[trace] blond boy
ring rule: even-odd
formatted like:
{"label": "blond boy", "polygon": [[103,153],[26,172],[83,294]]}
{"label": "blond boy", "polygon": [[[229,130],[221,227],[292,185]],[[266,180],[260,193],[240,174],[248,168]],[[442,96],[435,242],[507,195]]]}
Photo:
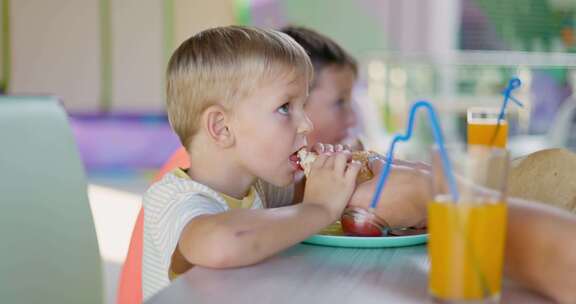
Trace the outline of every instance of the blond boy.
{"label": "blond boy", "polygon": [[[144,198],[145,217],[144,225],[143,283],[144,299],[148,298],[169,283],[169,279],[197,265],[218,268],[242,266],[256,263],[314,234],[337,219],[348,201],[361,205],[367,202],[374,185],[370,183],[361,184],[351,199],[360,165],[354,162],[347,164],[347,153],[322,154],[313,164],[302,198],[289,186],[293,181],[297,166],[292,156],[306,144],[306,136],[312,127],[303,110],[312,76],[312,67],[304,50],[288,36],[274,31],[232,26],[204,31],[184,42],[175,52],[169,64],[167,76],[168,115],[172,126],[189,152],[191,167],[188,171],[177,170],[167,175],[147,191]],[[561,302],[574,303],[576,295],[572,278],[576,266],[572,242],[557,242],[552,240],[568,240],[574,233],[576,218],[529,202],[510,198],[507,268],[513,278]],[[391,172],[383,198],[379,204],[378,213],[392,225],[411,226],[422,220],[421,211],[430,194],[425,190],[429,176],[407,165]],[[555,260],[555,268],[548,267],[546,272],[540,271],[552,255]],[[328,146],[327,151],[339,150]]]}
{"label": "blond boy", "polygon": [[147,191],[144,198],[145,217],[144,225],[143,286],[145,300],[169,283],[169,279],[196,265],[216,268],[235,267],[253,264],[303,240],[336,220],[349,200],[354,188],[359,166],[356,162],[347,163],[347,155],[343,153],[324,153],[314,163],[300,204],[291,205],[296,198],[290,186],[298,166],[294,159],[295,153],[307,144],[306,137],[312,126],[304,111],[313,69],[306,52],[288,36],[276,31],[234,26],[206,30],[185,41],[173,54],[167,70],[167,110],[170,123],[189,153],[191,168],[186,171],[177,170],[167,175]]}

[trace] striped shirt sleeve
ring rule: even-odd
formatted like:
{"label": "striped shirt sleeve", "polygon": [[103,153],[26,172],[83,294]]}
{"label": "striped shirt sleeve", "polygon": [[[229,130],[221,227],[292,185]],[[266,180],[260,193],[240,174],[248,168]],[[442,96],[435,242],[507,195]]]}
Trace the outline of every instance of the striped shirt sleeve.
{"label": "striped shirt sleeve", "polygon": [[210,196],[200,192],[190,192],[172,193],[168,197],[159,188],[158,191],[149,192],[144,199],[145,216],[144,233],[143,278],[145,298],[154,293],[169,283],[168,274],[172,255],[178,243],[182,231],[187,224],[197,216],[209,214],[215,214],[227,211],[228,207]]}

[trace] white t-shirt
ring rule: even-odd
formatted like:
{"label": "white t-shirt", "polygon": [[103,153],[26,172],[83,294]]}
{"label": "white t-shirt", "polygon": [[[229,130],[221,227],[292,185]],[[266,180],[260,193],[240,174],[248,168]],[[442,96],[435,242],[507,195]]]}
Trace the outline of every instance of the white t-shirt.
{"label": "white t-shirt", "polygon": [[[234,207],[229,204],[224,196],[204,185],[191,180],[180,168],[165,175],[163,179],[151,186],[143,197],[144,215],[144,229],[142,271],[142,286],[144,301],[170,283],[169,274],[172,255],[176,247],[183,229],[193,218],[202,215],[224,212]],[[273,208],[291,204],[293,196],[293,187],[279,188],[259,180],[250,192],[254,197],[249,204],[240,204],[252,209],[267,208]]]}

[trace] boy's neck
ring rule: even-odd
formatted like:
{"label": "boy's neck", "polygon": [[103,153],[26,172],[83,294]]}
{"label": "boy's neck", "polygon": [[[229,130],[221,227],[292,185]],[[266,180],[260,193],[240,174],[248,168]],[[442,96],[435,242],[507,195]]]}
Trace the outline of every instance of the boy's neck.
{"label": "boy's neck", "polygon": [[248,194],[251,187],[255,181],[255,178],[246,174],[240,167],[236,165],[234,160],[227,156],[226,150],[220,149],[209,144],[196,145],[202,147],[197,149],[192,148],[189,156],[191,166],[187,173],[191,179],[207,186],[216,191],[238,199],[242,199]]}

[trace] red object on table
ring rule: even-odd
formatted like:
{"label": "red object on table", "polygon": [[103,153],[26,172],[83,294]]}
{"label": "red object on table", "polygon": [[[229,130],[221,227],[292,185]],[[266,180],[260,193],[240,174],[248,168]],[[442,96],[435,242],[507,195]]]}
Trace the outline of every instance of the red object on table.
{"label": "red object on table", "polygon": [[382,219],[370,211],[363,208],[353,207],[348,207],[344,212],[341,218],[342,231],[347,235],[365,237],[379,237],[384,235],[383,230],[388,228],[388,224]]}
{"label": "red object on table", "polygon": [[382,231],[376,226],[370,223],[366,222],[358,222],[351,218],[347,217],[341,219],[342,229],[346,235],[355,236],[360,236],[377,237],[382,236]]}
{"label": "red object on table", "polygon": [[[143,299],[142,288],[142,267],[143,245],[143,233],[144,209],[141,208],[136,220],[132,234],[126,258],[122,270],[119,283],[117,295],[117,304],[141,304]],[[183,168],[188,168],[190,164],[187,152],[182,146],[174,153],[155,176],[152,182],[157,182],[167,173],[178,167]]]}

